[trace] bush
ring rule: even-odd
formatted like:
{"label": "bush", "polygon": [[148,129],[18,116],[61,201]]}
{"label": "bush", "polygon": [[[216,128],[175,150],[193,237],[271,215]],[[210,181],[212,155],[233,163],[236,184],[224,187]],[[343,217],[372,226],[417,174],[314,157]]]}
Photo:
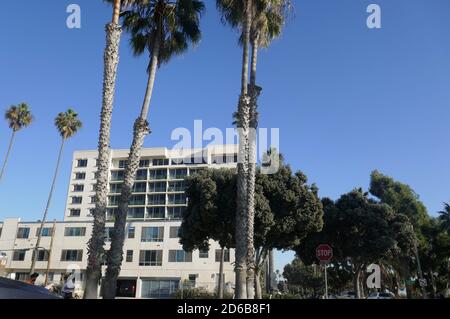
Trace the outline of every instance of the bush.
{"label": "bush", "polygon": [[[210,292],[204,288],[186,288],[182,290],[179,290],[171,296],[175,299],[218,299],[216,295],[216,293]],[[230,294],[224,293],[224,299],[232,299],[233,296]]]}

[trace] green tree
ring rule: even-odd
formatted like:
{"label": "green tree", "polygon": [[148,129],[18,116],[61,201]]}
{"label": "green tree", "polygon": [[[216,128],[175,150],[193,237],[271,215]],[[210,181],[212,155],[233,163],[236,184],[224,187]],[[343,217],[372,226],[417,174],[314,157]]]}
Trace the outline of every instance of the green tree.
{"label": "green tree", "polygon": [[303,298],[317,298],[323,293],[324,287],[323,277],[321,273],[316,265],[305,265],[299,258],[295,258],[293,261],[285,266],[283,272],[283,277],[287,280],[288,290],[292,293],[296,294],[300,293]]}
{"label": "green tree", "polygon": [[442,226],[449,234],[450,232],[450,204],[448,203],[444,203],[444,208],[443,210],[438,212],[439,216],[438,218],[442,222]]}
{"label": "green tree", "polygon": [[16,134],[20,130],[24,128],[29,126],[33,121],[33,117],[30,110],[28,105],[26,103],[22,103],[17,106],[14,105],[7,109],[5,113],[5,120],[7,121],[10,128],[12,132],[7,153],[4,160],[0,174],[0,182],[4,174],[6,167],[12,148]]}
{"label": "green tree", "polygon": [[186,51],[191,43],[198,43],[201,37],[201,33],[199,25],[201,15],[204,10],[204,5],[202,1],[194,0],[179,0],[175,1],[161,0],[136,0],[123,15],[123,23],[125,28],[131,35],[131,45],[135,55],[141,55],[147,50],[151,56],[148,71],[149,76],[144,99],[140,114],[135,122],[133,132],[133,138],[126,167],[124,173],[124,180],[121,190],[118,211],[115,217],[114,231],[112,235],[111,248],[107,256],[108,264],[104,284],[104,299],[111,299],[115,297],[118,276],[123,258],[123,247],[125,235],[125,227],[129,201],[131,197],[135,176],[139,165],[140,153],[145,137],[150,131],[147,120],[157,69],[161,64],[169,62],[171,58]]}
{"label": "green tree", "polygon": [[79,130],[82,126],[82,122],[78,119],[78,113],[73,110],[69,108],[66,112],[59,113],[55,119],[54,123],[61,137],[61,142],[56,166],[47,202],[41,223],[35,248],[34,248],[31,268],[30,270],[30,274],[34,273],[35,269],[35,265],[37,258],[37,250],[39,249],[43,231],[47,217],[48,211],[50,206],[53,193],[59,171],[62,156],[65,144],[67,140],[75,135]]}
{"label": "green tree", "polygon": [[100,125],[98,143],[98,161],[97,182],[95,186],[95,208],[93,214],[93,226],[92,235],[88,243],[88,260],[86,272],[86,285],[83,298],[88,299],[96,299],[98,295],[98,286],[101,276],[101,257],[104,253],[104,235],[107,200],[109,165],[111,124],[116,84],[117,69],[119,62],[119,48],[122,31],[122,28],[119,23],[119,16],[122,5],[126,6],[132,3],[133,0],[107,0],[105,1],[113,5],[113,14],[111,22],[106,25],[106,45],[104,53],[104,66],[103,83],[102,104],[100,116]]}

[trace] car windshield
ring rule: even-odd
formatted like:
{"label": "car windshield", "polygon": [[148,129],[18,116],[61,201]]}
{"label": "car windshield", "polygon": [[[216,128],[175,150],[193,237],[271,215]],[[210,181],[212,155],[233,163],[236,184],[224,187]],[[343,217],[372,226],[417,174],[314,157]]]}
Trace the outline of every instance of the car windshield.
{"label": "car windshield", "polygon": [[369,294],[369,297],[375,297],[379,294],[376,292],[372,292],[374,293]]}

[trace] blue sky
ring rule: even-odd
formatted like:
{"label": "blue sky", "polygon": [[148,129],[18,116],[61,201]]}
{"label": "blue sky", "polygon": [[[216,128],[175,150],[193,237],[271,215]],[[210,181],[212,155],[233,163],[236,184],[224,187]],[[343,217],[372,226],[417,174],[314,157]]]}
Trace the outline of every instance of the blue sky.
{"label": "blue sky", "polygon": [[[282,38],[261,54],[258,67],[258,81],[264,90],[260,101],[261,127],[280,128],[281,150],[294,169],[301,169],[320,189],[320,195],[334,198],[357,187],[368,188],[370,171],[376,169],[410,185],[420,196],[431,214],[441,209],[443,201],[450,201],[450,153],[448,130],[450,87],[450,2],[446,0],[313,0],[293,0],[296,8],[296,18],[289,22]],[[59,137],[53,126],[53,120],[57,113],[71,107],[77,109],[85,126],[76,137],[69,141],[49,218],[63,218],[73,150],[96,148],[103,68],[104,24],[110,20],[111,10],[102,1],[82,0],[47,0],[43,1],[7,1],[0,11],[0,110],[24,101],[30,105],[36,118],[32,126],[18,134],[6,175],[0,185],[0,220],[6,217],[20,217],[25,220],[38,220],[44,209],[58,150]],[[207,11],[202,20],[203,38],[201,43],[186,54],[176,58],[158,72],[149,120],[153,131],[146,141],[145,147],[173,146],[170,136],[173,129],[179,127],[193,128],[194,119],[202,119],[204,127],[230,128],[239,92],[241,52],[237,45],[237,34],[221,23],[212,0],[206,0]],[[146,81],[147,56],[133,57],[125,34],[122,43],[111,145],[115,148],[128,148],[131,140],[131,127],[141,105]],[[380,4],[382,11],[382,30],[369,30],[366,26],[366,7],[372,3]],[[82,27],[79,31],[66,28],[66,6],[75,2],[81,6]],[[0,158],[5,155],[10,132],[5,123],[0,124]],[[289,254],[278,259],[279,267],[293,256]]]}

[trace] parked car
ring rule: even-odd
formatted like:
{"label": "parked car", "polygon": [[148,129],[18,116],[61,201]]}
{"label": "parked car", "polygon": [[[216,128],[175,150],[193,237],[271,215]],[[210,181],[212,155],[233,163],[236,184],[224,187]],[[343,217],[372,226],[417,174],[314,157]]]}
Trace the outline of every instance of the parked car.
{"label": "parked car", "polygon": [[365,299],[395,299],[395,295],[389,292],[372,292],[374,293],[370,293],[368,297]]}
{"label": "parked car", "polygon": [[355,292],[351,291],[345,291],[343,292],[336,297],[339,299],[356,299],[356,295]]}
{"label": "parked car", "polygon": [[23,282],[0,277],[0,299],[60,299],[59,297],[53,294],[48,290],[43,287],[31,285]]}

